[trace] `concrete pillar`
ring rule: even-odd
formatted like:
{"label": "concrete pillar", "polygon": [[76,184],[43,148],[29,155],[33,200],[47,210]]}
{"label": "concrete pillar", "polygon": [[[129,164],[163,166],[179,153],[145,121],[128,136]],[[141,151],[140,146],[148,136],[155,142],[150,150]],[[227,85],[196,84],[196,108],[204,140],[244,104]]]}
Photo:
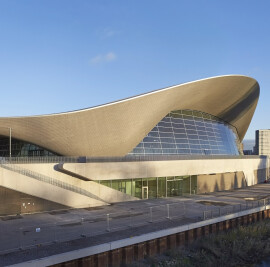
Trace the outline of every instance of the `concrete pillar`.
{"label": "concrete pillar", "polygon": [[176,248],[177,244],[176,239],[176,234],[172,234],[174,235],[169,235],[167,238],[167,245],[168,249],[172,249]]}
{"label": "concrete pillar", "polygon": [[263,213],[263,219],[267,219],[268,217],[268,210],[264,210]]}
{"label": "concrete pillar", "polygon": [[158,238],[158,243],[157,241],[158,245],[158,253],[160,254],[164,253],[167,249],[167,237],[160,237],[162,238]]}
{"label": "concrete pillar", "polygon": [[108,265],[108,252],[103,252],[105,253],[101,253],[97,254],[97,265],[95,266],[100,267],[107,267]]}
{"label": "concrete pillar", "polygon": [[150,240],[146,242],[146,248],[147,256],[151,256],[149,257],[156,255],[157,253],[157,241],[155,238],[154,240]]}
{"label": "concrete pillar", "polygon": [[122,251],[122,262],[125,264],[129,264],[134,261],[134,247],[133,245],[129,245],[131,246],[124,247]]}
{"label": "concrete pillar", "polygon": [[210,233],[210,229],[209,225],[205,225],[202,230],[203,237],[204,236],[208,236]]}
{"label": "concrete pillar", "polygon": [[176,238],[177,244],[177,246],[184,246],[186,242],[186,236],[185,232],[181,232],[176,235],[177,240]]}
{"label": "concrete pillar", "polygon": [[120,266],[122,260],[122,256],[121,249],[113,249],[115,250],[111,250],[109,253],[110,257],[109,256],[110,260],[110,266],[116,267]]}
{"label": "concrete pillar", "polygon": [[146,244],[144,241],[143,243],[135,244],[134,247],[134,256],[135,260],[140,260],[144,259],[144,258],[146,254]]}

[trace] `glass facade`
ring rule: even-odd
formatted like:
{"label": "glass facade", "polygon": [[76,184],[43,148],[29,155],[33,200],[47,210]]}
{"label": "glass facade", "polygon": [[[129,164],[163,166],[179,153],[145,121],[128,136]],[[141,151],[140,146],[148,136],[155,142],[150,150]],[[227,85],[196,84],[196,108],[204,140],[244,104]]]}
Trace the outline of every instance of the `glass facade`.
{"label": "glass facade", "polygon": [[[23,157],[44,156],[56,156],[58,155],[54,153],[38,146],[33,144],[28,143],[14,138],[11,138],[11,151],[12,157]],[[10,141],[8,137],[2,137],[4,136],[0,137],[0,156],[3,157],[9,157],[10,149],[9,145],[9,141]]]}
{"label": "glass facade", "polygon": [[176,111],[172,111],[159,122],[137,146],[128,155],[149,155],[158,154],[173,155],[178,154],[186,155],[190,154],[211,155],[236,155],[243,154],[236,128],[222,120],[214,116],[199,111],[187,110],[180,110]]}
{"label": "glass facade", "polygon": [[170,197],[181,196],[187,194],[197,194],[197,175],[187,176],[181,176],[161,177],[139,178],[133,179],[111,180],[100,180],[99,183],[106,186],[132,196],[142,199],[147,199],[165,197]]}

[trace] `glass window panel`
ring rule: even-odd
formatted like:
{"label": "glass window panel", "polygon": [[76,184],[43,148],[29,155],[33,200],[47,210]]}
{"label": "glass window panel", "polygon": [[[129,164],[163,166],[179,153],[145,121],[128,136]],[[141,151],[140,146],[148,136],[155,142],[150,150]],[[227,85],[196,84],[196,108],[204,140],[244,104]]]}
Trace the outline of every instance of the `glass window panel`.
{"label": "glass window panel", "polygon": [[[142,141],[130,154],[138,153],[139,154],[144,153],[148,154],[153,153],[160,153],[160,149],[163,154],[176,153],[183,154],[183,152],[187,153],[198,153],[199,148],[195,149],[194,145],[202,144],[203,153],[206,154],[214,153],[219,154],[223,153],[235,155],[238,155],[241,150],[240,143],[235,128],[220,119],[209,114],[206,114],[199,111],[184,110],[180,111],[174,111],[168,114]],[[187,148],[183,148],[187,150],[186,152],[182,150],[182,147],[176,151],[177,150],[172,148],[175,147],[175,143],[193,147],[191,152]],[[162,148],[156,144],[160,142],[162,143]],[[143,150],[144,147],[147,151]],[[163,138],[159,138],[160,135]],[[151,145],[152,142],[155,145]],[[210,144],[208,141],[209,138]]]}
{"label": "glass window panel", "polygon": [[195,149],[191,149],[191,154],[202,154],[202,151],[200,150]]}
{"label": "glass window panel", "polygon": [[172,133],[165,132],[167,133],[165,133],[163,132],[158,133],[160,134],[160,137],[167,137],[174,138],[174,134]]}
{"label": "glass window panel", "polygon": [[177,146],[175,144],[163,143],[161,143],[163,149],[164,148],[174,148]]}
{"label": "glass window panel", "polygon": [[147,136],[152,137],[159,137],[159,132],[155,132],[151,131],[152,132],[149,132]]}
{"label": "glass window panel", "polygon": [[186,140],[187,136],[188,135],[184,134],[175,133],[174,135],[176,139],[178,138],[182,139],[183,138],[185,138]]}
{"label": "glass window panel", "polygon": [[161,137],[160,140],[161,143],[175,143],[175,140],[172,138],[165,138]]}

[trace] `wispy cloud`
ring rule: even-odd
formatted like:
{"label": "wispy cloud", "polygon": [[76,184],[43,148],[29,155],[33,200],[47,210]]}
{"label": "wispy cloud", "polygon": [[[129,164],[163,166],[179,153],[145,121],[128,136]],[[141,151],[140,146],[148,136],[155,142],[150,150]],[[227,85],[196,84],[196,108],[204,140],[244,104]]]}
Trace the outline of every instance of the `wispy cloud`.
{"label": "wispy cloud", "polygon": [[114,61],[117,57],[115,53],[111,52],[109,52],[105,54],[96,55],[98,56],[93,57],[90,61],[91,64],[98,64],[108,62]]}
{"label": "wispy cloud", "polygon": [[110,38],[118,34],[120,32],[118,31],[114,30],[110,28],[106,28],[100,31],[100,35],[102,39]]}

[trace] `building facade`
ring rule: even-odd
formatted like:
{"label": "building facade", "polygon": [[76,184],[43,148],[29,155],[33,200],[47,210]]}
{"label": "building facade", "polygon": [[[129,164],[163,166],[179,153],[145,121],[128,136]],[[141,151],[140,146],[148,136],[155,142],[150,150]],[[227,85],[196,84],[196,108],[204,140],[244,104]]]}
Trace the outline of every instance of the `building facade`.
{"label": "building facade", "polygon": [[258,155],[265,155],[270,156],[270,130],[268,129],[264,129],[266,130],[256,130],[256,134],[255,153]]}
{"label": "building facade", "polygon": [[[57,206],[80,207],[106,205],[114,202],[163,197],[181,196],[242,187],[264,181],[269,174],[268,159],[263,156],[243,156],[241,143],[250,123],[259,98],[259,83],[252,78],[239,75],[230,75],[206,79],[170,87],[100,106],[76,111],[48,115],[24,117],[0,118],[0,154],[2,158],[0,166],[0,187],[11,195],[19,192],[23,197],[14,198],[17,202],[13,206],[19,208],[23,212],[50,209]],[[32,199],[27,202],[21,202],[23,198]]]}

